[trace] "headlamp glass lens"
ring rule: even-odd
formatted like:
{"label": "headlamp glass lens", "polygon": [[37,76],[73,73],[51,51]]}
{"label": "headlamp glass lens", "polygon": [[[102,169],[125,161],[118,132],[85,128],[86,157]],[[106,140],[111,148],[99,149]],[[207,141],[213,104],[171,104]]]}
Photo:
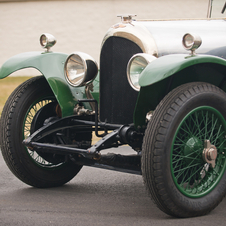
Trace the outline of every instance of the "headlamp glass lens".
{"label": "headlamp glass lens", "polygon": [[42,35],[40,40],[42,40],[40,42],[43,47],[45,47],[47,44],[47,37],[44,35]]}
{"label": "headlamp glass lens", "polygon": [[135,90],[139,90],[140,89],[139,82],[138,84],[139,80],[139,77],[143,70],[144,70],[148,63],[145,58],[144,58],[140,56],[136,57],[131,61],[131,62],[129,70],[129,81]]}
{"label": "headlamp glass lens", "polygon": [[194,41],[194,37],[192,35],[188,34],[186,35],[185,36],[183,41],[185,48],[190,49],[193,47]]}
{"label": "headlamp glass lens", "polygon": [[66,66],[66,75],[70,83],[71,83],[76,86],[81,84],[85,75],[85,67],[83,62],[81,58],[77,55],[71,55],[71,56],[68,60]]}

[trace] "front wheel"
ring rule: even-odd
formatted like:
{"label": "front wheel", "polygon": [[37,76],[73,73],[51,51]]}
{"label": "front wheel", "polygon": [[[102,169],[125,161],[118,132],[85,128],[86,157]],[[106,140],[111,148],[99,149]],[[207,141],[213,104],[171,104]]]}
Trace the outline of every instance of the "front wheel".
{"label": "front wheel", "polygon": [[22,141],[33,132],[42,126],[45,120],[51,117],[56,117],[56,110],[57,102],[47,82],[43,76],[35,77],[28,80],[15,89],[8,99],[4,107],[1,117],[0,127],[1,145],[1,149],[3,157],[9,168],[20,180],[29,185],[36,187],[50,187],[63,185],[72,179],[80,170],[82,166],[76,165],[63,156],[35,151],[31,151],[22,144]]}
{"label": "front wheel", "polygon": [[148,125],[143,143],[142,158],[142,172],[145,184],[154,201],[161,210],[170,215],[180,217],[192,217],[206,214],[216,207],[221,201],[226,193],[226,120],[226,94],[218,88],[212,85],[205,83],[191,83],[180,86],[171,92],[163,99],[154,112],[151,120]]}

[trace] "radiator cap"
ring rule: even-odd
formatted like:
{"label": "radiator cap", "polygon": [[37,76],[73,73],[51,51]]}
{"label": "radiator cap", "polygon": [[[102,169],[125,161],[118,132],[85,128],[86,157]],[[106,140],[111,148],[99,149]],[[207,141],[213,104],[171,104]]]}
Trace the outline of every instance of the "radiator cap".
{"label": "radiator cap", "polygon": [[124,14],[122,15],[117,15],[117,17],[121,17],[122,24],[123,23],[131,23],[133,21],[133,17],[138,16],[134,14]]}

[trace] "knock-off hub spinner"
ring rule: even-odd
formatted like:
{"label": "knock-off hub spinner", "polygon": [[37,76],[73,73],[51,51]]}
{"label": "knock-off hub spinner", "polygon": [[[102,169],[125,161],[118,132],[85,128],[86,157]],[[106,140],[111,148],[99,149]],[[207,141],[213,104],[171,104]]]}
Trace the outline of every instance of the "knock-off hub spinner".
{"label": "knock-off hub spinner", "polygon": [[209,140],[205,140],[204,143],[204,149],[202,155],[203,159],[207,164],[208,162],[213,169],[215,166],[215,161],[217,157],[217,148],[213,145],[211,144]]}

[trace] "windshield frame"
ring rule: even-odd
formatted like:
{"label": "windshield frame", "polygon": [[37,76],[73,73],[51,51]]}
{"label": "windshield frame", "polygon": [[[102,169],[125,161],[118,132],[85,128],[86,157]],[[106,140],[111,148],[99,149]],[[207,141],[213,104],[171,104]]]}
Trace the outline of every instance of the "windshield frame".
{"label": "windshield frame", "polygon": [[226,1],[224,0],[209,0],[207,14],[207,18],[211,19],[222,18],[220,19],[225,18],[224,11],[225,13]]}

